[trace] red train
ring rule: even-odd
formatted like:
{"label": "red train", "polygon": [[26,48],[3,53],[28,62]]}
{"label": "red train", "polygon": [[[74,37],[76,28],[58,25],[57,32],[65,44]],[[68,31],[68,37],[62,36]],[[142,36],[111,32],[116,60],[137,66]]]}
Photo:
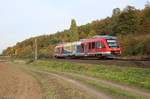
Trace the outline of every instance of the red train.
{"label": "red train", "polygon": [[55,47],[55,52],[54,56],[57,58],[63,58],[70,57],[74,58],[83,57],[89,57],[104,58],[108,57],[108,58],[120,55],[121,54],[121,50],[119,46],[118,47],[117,38],[113,36],[103,35],[105,36],[95,36],[92,38],[87,39],[83,39],[79,41],[67,43],[59,44]]}

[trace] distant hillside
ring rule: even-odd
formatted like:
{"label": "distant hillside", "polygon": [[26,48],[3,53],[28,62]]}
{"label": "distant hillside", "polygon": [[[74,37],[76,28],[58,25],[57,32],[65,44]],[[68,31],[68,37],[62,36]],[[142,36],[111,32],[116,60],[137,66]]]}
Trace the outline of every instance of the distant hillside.
{"label": "distant hillside", "polygon": [[[44,35],[36,37],[38,41],[38,57],[41,58],[47,58],[52,56],[53,54],[53,49],[55,45],[61,42],[69,42],[79,40],[79,39],[91,37],[95,35],[109,33],[109,35],[114,35],[118,36],[120,44],[123,50],[123,55],[150,55],[150,7],[147,3],[145,7],[145,8],[141,10],[137,9],[136,8],[132,6],[128,6],[123,10],[122,11],[118,8],[114,9],[113,12],[112,16],[101,20],[96,20],[90,23],[84,25],[78,26],[76,25],[76,21],[73,19],[71,23],[70,29],[65,30],[60,32],[58,32],[52,35]],[[14,46],[10,47],[3,51],[3,55],[15,57],[26,58],[32,58],[34,55],[34,47],[35,47],[34,43],[35,37],[33,37],[18,43]]]}

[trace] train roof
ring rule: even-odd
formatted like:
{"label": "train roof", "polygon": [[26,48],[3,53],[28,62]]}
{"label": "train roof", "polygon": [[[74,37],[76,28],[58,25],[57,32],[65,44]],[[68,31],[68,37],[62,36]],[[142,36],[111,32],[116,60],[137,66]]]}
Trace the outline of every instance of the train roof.
{"label": "train roof", "polygon": [[86,42],[97,41],[101,39],[116,39],[118,37],[106,35],[97,35],[93,37],[88,39],[80,39],[80,41],[70,42],[64,42],[57,45],[56,48],[59,47],[67,46],[76,45],[80,45],[82,43]]}
{"label": "train roof", "polygon": [[84,39],[83,43],[86,42],[92,42],[101,40],[106,39],[116,39],[116,37],[115,36],[103,35],[97,35],[93,37],[85,40]]}
{"label": "train roof", "polygon": [[112,39],[116,39],[118,37],[106,35],[97,35],[92,38],[99,38]]}
{"label": "train roof", "polygon": [[62,43],[58,44],[55,48],[57,48],[65,46],[78,45],[79,45],[83,42],[81,41],[76,41],[74,42],[70,42]]}

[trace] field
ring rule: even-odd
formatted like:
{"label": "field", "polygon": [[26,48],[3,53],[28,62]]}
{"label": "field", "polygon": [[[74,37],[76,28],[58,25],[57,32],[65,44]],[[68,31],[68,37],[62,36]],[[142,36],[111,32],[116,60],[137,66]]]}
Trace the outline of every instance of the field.
{"label": "field", "polygon": [[49,60],[51,61],[36,61],[31,64],[41,69],[44,69],[50,71],[54,71],[69,72],[81,74],[87,75],[98,78],[103,79],[115,81],[122,83],[133,85],[141,87],[148,89],[150,89],[150,70],[149,68],[145,68],[129,67],[125,67],[117,66],[113,65],[113,66],[98,65],[84,64],[68,62],[53,61]]}
{"label": "field", "polygon": [[[137,94],[142,94],[138,91],[141,90],[144,92],[144,91],[149,92],[150,88],[150,70],[149,68],[129,67],[124,67],[112,65],[108,65],[106,66],[102,64],[98,65],[86,64],[83,63],[67,62],[55,60],[50,60],[46,61],[41,60],[31,63],[30,65],[39,70],[50,72],[63,76],[66,76],[72,79],[76,80],[80,82],[88,85],[91,86],[97,90],[101,91],[110,95],[113,97],[125,98],[132,99],[139,99],[144,98],[140,95]],[[141,93],[144,94],[146,93]]]}
{"label": "field", "polygon": [[[9,80],[5,79],[0,83],[1,85],[1,89],[5,89],[5,91],[4,90],[0,90],[0,97],[4,97],[3,94],[6,97],[14,97],[15,99],[19,99],[19,97],[23,97],[25,99],[25,98],[27,94],[26,92],[32,94],[32,96],[28,95],[29,99],[33,99],[32,98],[33,94],[35,97],[38,93],[40,99],[149,99],[150,97],[150,68],[131,67],[127,66],[107,65],[103,64],[95,65],[97,64],[80,63],[61,60],[56,60],[50,59],[52,60],[42,60],[34,61],[20,60],[2,61],[0,65],[0,68],[6,71],[8,71],[11,73],[4,72],[0,72],[0,73],[2,77],[0,78],[10,77],[10,79]],[[30,80],[30,84],[26,83]],[[22,89],[24,90],[25,89],[27,91],[22,91]],[[15,87],[15,86],[19,86],[20,87]],[[18,93],[20,94],[18,97]],[[7,89],[4,88],[6,88],[7,85]],[[6,84],[8,83],[9,85]]]}

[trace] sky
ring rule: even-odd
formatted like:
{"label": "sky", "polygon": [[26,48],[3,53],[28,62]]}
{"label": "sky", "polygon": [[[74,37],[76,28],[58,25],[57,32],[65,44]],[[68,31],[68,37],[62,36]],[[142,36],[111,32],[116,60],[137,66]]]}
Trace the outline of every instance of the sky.
{"label": "sky", "polygon": [[18,42],[22,41],[28,38],[40,35],[47,34],[55,33],[55,32],[64,30],[69,28],[71,19],[75,19],[78,25],[80,25],[88,23],[94,20],[101,19],[111,15],[114,8],[118,8],[122,9],[126,7],[128,5],[135,6],[135,7],[140,9],[144,8],[144,6],[147,0],[0,0],[0,53],[9,46],[13,46],[14,45]]}

